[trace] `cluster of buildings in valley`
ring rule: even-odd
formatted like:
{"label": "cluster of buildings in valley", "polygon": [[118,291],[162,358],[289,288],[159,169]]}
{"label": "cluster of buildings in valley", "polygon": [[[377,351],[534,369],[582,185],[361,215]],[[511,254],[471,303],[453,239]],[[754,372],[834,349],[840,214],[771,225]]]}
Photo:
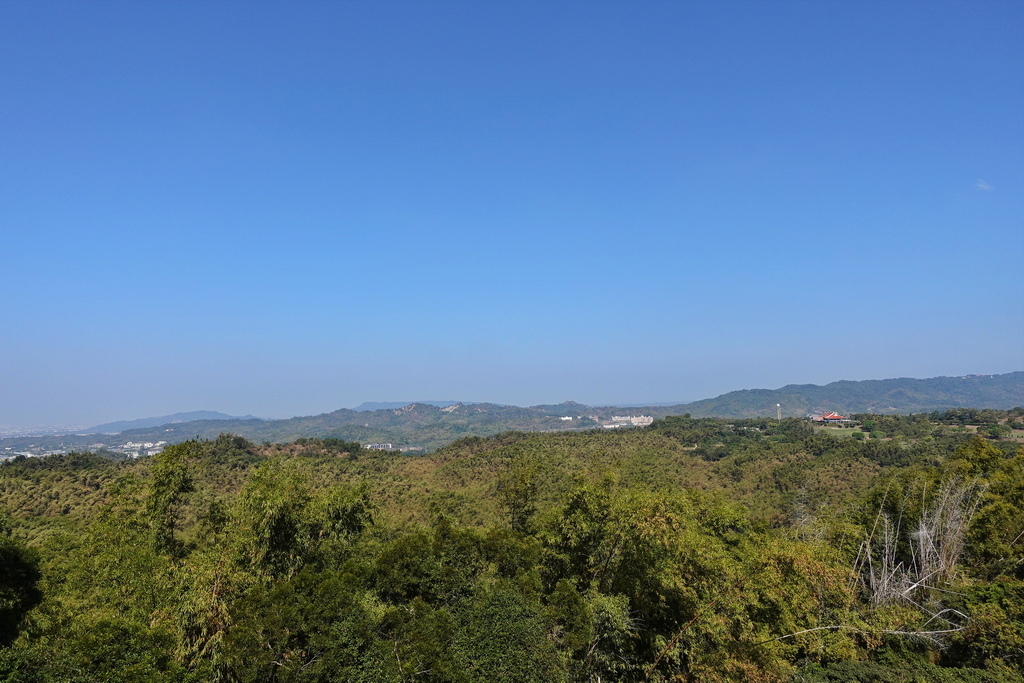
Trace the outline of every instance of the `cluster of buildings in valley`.
{"label": "cluster of buildings in valley", "polygon": [[40,446],[33,444],[19,448],[9,446],[0,451],[0,459],[10,459],[18,456],[33,457],[40,457],[50,455],[61,455],[76,451],[91,451],[102,450],[109,453],[118,454],[128,458],[135,458],[155,455],[161,452],[168,442],[164,441],[150,442],[133,442],[129,441],[122,444],[112,445],[97,443],[84,446],[68,446],[62,445],[56,448]]}
{"label": "cluster of buildings in valley", "polygon": [[156,455],[162,451],[164,446],[168,444],[165,440],[155,442],[128,442],[120,446],[108,447],[108,450],[124,453],[130,457],[139,457]]}
{"label": "cluster of buildings in valley", "polygon": [[651,425],[653,422],[653,416],[638,415],[640,416],[613,416],[610,422],[603,423],[602,426],[607,429],[611,429],[625,427],[642,427]]}
{"label": "cluster of buildings in valley", "polygon": [[379,451],[385,451],[389,452],[396,451],[405,453],[408,452],[417,452],[425,450],[421,447],[417,446],[395,446],[391,443],[368,443],[363,445],[364,449]]}
{"label": "cluster of buildings in valley", "polygon": [[594,426],[599,425],[606,429],[612,429],[624,427],[640,427],[649,426],[655,419],[651,416],[640,415],[636,416],[613,416],[610,421],[603,421],[596,415],[588,416],[564,416],[559,418],[560,421],[571,423],[585,418],[592,421],[590,424]]}

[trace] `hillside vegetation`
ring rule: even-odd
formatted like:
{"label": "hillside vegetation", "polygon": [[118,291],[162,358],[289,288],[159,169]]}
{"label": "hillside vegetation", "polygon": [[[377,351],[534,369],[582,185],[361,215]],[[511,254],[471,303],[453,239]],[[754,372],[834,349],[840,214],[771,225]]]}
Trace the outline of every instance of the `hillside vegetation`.
{"label": "hillside vegetation", "polygon": [[812,411],[835,411],[840,413],[907,414],[947,410],[951,408],[1006,409],[1024,404],[1024,371],[997,375],[972,375],[961,377],[940,377],[925,379],[902,378],[881,380],[839,381],[824,385],[788,385],[776,390],[755,389],[730,392],[719,397],[686,404],[683,411],[701,417],[751,417],[776,415],[776,405],[780,404],[784,416],[803,416]]}
{"label": "hillside vegetation", "polygon": [[[126,429],[115,435],[90,433],[77,435],[21,437],[0,439],[0,454],[29,450],[36,453],[52,450],[111,448],[127,442],[177,443],[190,439],[212,439],[227,431],[257,442],[285,443],[301,438],[336,438],[351,441],[388,443],[431,451],[467,436],[492,436],[505,431],[580,431],[612,420],[612,416],[642,414],[661,418],[669,415],[690,414],[696,417],[746,418],[775,416],[779,403],[784,417],[803,417],[812,412],[900,414],[942,411],[955,408],[1006,409],[1024,405],[1024,371],[1000,375],[835,382],[827,385],[790,385],[777,390],[747,390],[728,393],[717,398],[674,406],[624,407],[594,407],[572,402],[524,407],[480,403],[439,406],[419,403],[397,408],[374,410],[338,410],[330,413],[279,420],[239,419],[203,419]],[[113,423],[102,427],[108,430],[130,423]]]}
{"label": "hillside vegetation", "polygon": [[1024,671],[1024,454],[1014,437],[1024,411],[952,411],[934,416],[862,415],[876,437],[849,438],[854,429],[816,429],[800,419],[735,421],[670,415],[648,428],[465,437],[425,457],[366,451],[357,443],[329,437],[259,445],[235,435],[182,442],[152,458],[119,461],[89,453],[15,459],[0,466],[0,558],[0,681],[23,683],[61,681],[802,681],[1019,681]]}

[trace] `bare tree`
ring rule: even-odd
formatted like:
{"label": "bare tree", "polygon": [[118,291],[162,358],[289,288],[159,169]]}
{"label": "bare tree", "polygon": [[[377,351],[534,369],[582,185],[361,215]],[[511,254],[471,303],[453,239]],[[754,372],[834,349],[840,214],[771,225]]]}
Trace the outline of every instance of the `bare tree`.
{"label": "bare tree", "polygon": [[[884,497],[872,529],[862,545],[857,561],[857,573],[871,603],[877,606],[898,603],[910,604],[919,610],[926,618],[920,630],[898,633],[925,638],[940,646],[944,645],[946,636],[964,628],[968,617],[959,611],[944,607],[942,595],[952,592],[947,588],[955,579],[960,559],[966,548],[966,536],[969,525],[980,504],[982,488],[977,482],[955,477],[945,481],[924,507],[916,525],[909,531],[905,531],[904,513],[907,507],[905,500],[895,521],[884,511],[885,501]],[[904,532],[909,536],[909,557],[898,552]]]}

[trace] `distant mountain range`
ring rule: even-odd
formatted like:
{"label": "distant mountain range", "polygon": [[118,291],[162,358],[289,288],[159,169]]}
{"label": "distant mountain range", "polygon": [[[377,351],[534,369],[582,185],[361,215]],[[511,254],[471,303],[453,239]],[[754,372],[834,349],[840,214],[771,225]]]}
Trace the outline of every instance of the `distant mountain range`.
{"label": "distant mountain range", "polygon": [[775,417],[778,403],[784,416],[801,417],[813,412],[908,414],[963,407],[1005,409],[1024,405],[1024,371],[1007,374],[833,382],[826,385],[788,385],[776,390],[759,389],[734,391],[715,398],[672,406],[622,407],[594,407],[572,402],[524,407],[485,403],[467,404],[442,401],[404,405],[372,403],[319,415],[276,420],[263,420],[249,416],[238,418],[207,411],[101,425],[75,435],[23,437],[0,439],[0,446],[7,448],[96,448],[130,442],[176,442],[192,438],[213,438],[226,431],[257,441],[286,442],[301,438],[334,437],[352,441],[390,443],[397,447],[418,447],[429,451],[464,436],[486,436],[510,430],[538,431],[594,428],[610,421],[613,416],[646,414],[655,417],[688,413],[695,417]]}
{"label": "distant mountain range", "polygon": [[114,434],[128,430],[159,426],[167,424],[182,423],[203,420],[209,421],[226,420],[245,420],[258,419],[251,415],[241,417],[229,415],[214,411],[192,411],[190,412],[181,412],[166,416],[145,418],[133,420],[113,422],[100,425],[78,432],[84,434]]}
{"label": "distant mountain range", "polygon": [[997,375],[975,375],[921,379],[906,378],[879,380],[839,381],[824,385],[788,385],[776,390],[761,389],[734,391],[718,397],[685,404],[685,411],[696,417],[743,417],[774,416],[779,403],[785,416],[802,416],[812,411],[832,411],[843,413],[910,414],[961,407],[1007,409],[1024,405],[1024,371]]}
{"label": "distant mountain range", "polygon": [[406,401],[402,402],[364,402],[352,410],[362,412],[402,408],[403,407],[415,403],[440,407],[446,407],[460,403],[459,401]]}

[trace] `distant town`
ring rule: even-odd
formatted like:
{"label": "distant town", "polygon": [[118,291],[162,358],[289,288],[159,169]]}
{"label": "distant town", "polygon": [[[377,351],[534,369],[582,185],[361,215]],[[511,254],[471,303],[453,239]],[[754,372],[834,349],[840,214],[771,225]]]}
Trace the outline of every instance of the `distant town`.
{"label": "distant town", "polygon": [[63,446],[56,448],[48,448],[34,444],[30,444],[21,448],[5,446],[0,454],[0,459],[8,459],[20,456],[31,457],[38,457],[50,455],[60,455],[75,451],[98,451],[124,458],[135,458],[155,455],[161,452],[168,441],[144,442],[127,441],[122,444],[112,445],[101,443],[90,444],[85,446]]}

